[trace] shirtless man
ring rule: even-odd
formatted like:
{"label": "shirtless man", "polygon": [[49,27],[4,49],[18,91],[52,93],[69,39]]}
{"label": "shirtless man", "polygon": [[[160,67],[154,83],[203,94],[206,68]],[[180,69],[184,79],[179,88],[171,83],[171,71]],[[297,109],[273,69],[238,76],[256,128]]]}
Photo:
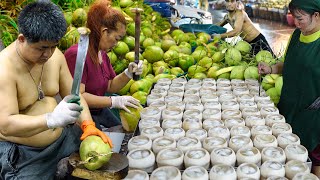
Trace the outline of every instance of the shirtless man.
{"label": "shirtless man", "polygon": [[225,16],[223,20],[220,22],[216,24],[219,26],[223,26],[228,23],[232,26],[233,30],[230,31],[222,34],[217,34],[213,35],[216,37],[223,38],[228,38],[240,35],[240,37],[251,44],[253,53],[256,54],[261,50],[267,50],[273,53],[266,39],[254,25],[244,10],[244,6],[243,5],[240,1],[232,0],[226,0],[226,8],[228,12]]}
{"label": "shirtless man", "polygon": [[[67,27],[63,14],[59,7],[49,1],[38,1],[27,5],[21,12],[18,18],[19,34],[17,40],[0,52],[0,156],[0,179],[53,179],[56,171],[59,160],[78,150],[80,144],[83,139],[90,135],[98,135],[107,143],[111,143],[110,139],[102,132],[96,129],[85,101],[81,98],[70,94],[73,80],[62,52],[56,48],[58,41],[62,38],[66,31]],[[58,104],[54,97],[58,94],[64,99]],[[79,103],[67,103],[72,99]],[[83,132],[81,137],[81,128]]]}

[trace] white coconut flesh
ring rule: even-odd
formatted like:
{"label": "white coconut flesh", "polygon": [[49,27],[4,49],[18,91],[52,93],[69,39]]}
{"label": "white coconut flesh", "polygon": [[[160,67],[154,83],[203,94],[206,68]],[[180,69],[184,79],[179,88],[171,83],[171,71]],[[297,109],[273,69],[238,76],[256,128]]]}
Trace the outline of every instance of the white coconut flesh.
{"label": "white coconut flesh", "polygon": [[259,134],[254,137],[254,141],[253,142],[255,147],[257,147],[261,152],[264,147],[277,147],[278,143],[276,137],[272,136],[274,135],[263,134]]}
{"label": "white coconut flesh", "polygon": [[182,97],[177,95],[167,95],[164,99],[165,103],[174,102],[181,102],[182,101]]}
{"label": "white coconut flesh", "polygon": [[232,166],[223,164],[216,164],[218,165],[214,165],[211,169],[209,175],[210,180],[235,180],[237,179],[237,175],[235,170]]}
{"label": "white coconut flesh", "polygon": [[173,119],[169,118],[171,119],[164,119],[162,122],[162,127],[165,131],[167,128],[178,128],[182,127],[182,121],[178,119]]}
{"label": "white coconut flesh", "polygon": [[199,96],[200,95],[186,95],[185,93],[184,97],[183,102],[187,103],[186,104],[190,102],[201,102],[201,100]]}
{"label": "white coconut flesh", "polygon": [[215,148],[211,153],[211,161],[212,165],[221,164],[219,163],[224,164],[232,166],[235,166],[236,158],[235,152],[230,148],[228,147],[218,147],[220,148]]}
{"label": "white coconut flesh", "polygon": [[180,119],[181,121],[183,114],[183,113],[179,108],[169,107],[171,108],[167,108],[162,111],[162,119],[170,119],[168,118],[175,119]]}
{"label": "white coconut flesh", "polygon": [[278,135],[284,133],[284,134],[287,133],[292,133],[292,129],[291,125],[287,123],[280,122],[278,123],[274,123],[272,126],[272,132],[274,136],[278,137]]}
{"label": "white coconut flesh", "polygon": [[221,111],[221,103],[217,101],[212,101],[208,102],[205,102],[204,105],[204,109],[217,109]]}
{"label": "white coconut flesh", "polygon": [[[201,102],[204,104],[210,102],[220,102],[218,100],[218,96],[214,94],[205,94],[201,96]],[[211,91],[210,89],[209,91]]]}
{"label": "white coconut flesh", "polygon": [[287,161],[294,160],[299,160],[303,162],[306,162],[308,158],[308,152],[306,148],[302,145],[298,144],[289,144],[285,149],[285,151],[284,149],[287,159]]}
{"label": "white coconut flesh", "polygon": [[237,169],[237,177],[238,179],[247,178],[260,179],[260,172],[259,168],[256,164],[250,163],[244,163],[240,165]]}
{"label": "white coconut flesh", "polygon": [[245,120],[248,116],[259,116],[261,115],[259,110],[256,108],[244,108],[242,111],[242,115]]}
{"label": "white coconut flesh", "polygon": [[208,82],[216,84],[217,83],[215,79],[211,78],[205,78],[201,81],[204,83]]}
{"label": "white coconut flesh", "polygon": [[163,166],[174,166],[178,168],[178,169],[182,169],[183,165],[183,163],[184,153],[180,150],[176,148],[165,148],[167,149],[162,149],[157,155],[156,160],[158,167]]}
{"label": "white coconut flesh", "polygon": [[279,146],[284,149],[285,149],[287,145],[292,144],[300,144],[300,139],[296,134],[290,133],[283,133],[279,134],[277,138]]}
{"label": "white coconut flesh", "polygon": [[157,101],[153,102],[148,106],[151,107],[155,107],[159,109],[161,111],[165,109],[166,107],[166,105],[164,101],[162,99],[161,101]]}
{"label": "white coconut flesh", "polygon": [[272,131],[270,127],[265,125],[255,125],[251,128],[251,132],[253,139],[256,135],[261,134],[272,135]]}
{"label": "white coconut flesh", "polygon": [[147,104],[148,106],[153,103],[156,102],[160,101],[164,101],[164,96],[161,94],[152,93],[153,94],[149,94],[147,97]]}
{"label": "white coconut flesh", "polygon": [[292,179],[297,173],[305,172],[303,173],[310,173],[310,170],[306,163],[303,162],[298,160],[291,160],[287,162],[285,166],[285,170],[286,176],[288,179]]}
{"label": "white coconut flesh", "polygon": [[171,108],[169,107],[174,107],[178,108],[183,112],[185,109],[185,103],[181,101],[177,101],[179,102],[171,102],[167,103],[166,107]]}
{"label": "white coconut flesh", "polygon": [[129,170],[127,176],[122,180],[139,180],[137,179],[142,180],[149,180],[149,174],[148,176],[147,172],[140,170]]}
{"label": "white coconut flesh", "polygon": [[204,120],[209,119],[221,119],[221,110],[217,108],[209,108],[205,109],[202,113],[203,117]]}
{"label": "white coconut flesh", "polygon": [[200,166],[191,166],[184,170],[184,171],[182,175],[182,180],[207,180],[209,179],[209,175],[207,170],[204,168]]}
{"label": "white coconut flesh", "polygon": [[263,149],[261,153],[262,160],[262,164],[263,163],[267,161],[271,161],[269,160],[273,161],[280,162],[278,163],[284,164],[286,160],[286,156],[284,150],[282,148],[278,147],[267,147]]}
{"label": "white coconut flesh", "polygon": [[150,180],[181,180],[181,174],[179,169],[173,166],[161,166],[163,167],[159,167],[153,171],[150,177]]}
{"label": "white coconut flesh", "polygon": [[284,177],[285,175],[285,169],[283,165],[283,164],[280,163],[275,161],[267,161],[263,163],[260,168],[261,176],[261,177],[265,179],[271,176],[275,176]]}
{"label": "white coconut flesh", "polygon": [[169,85],[168,83],[156,83],[154,86],[155,89],[162,88],[166,90],[168,90],[170,86]]}
{"label": "white coconut flesh", "polygon": [[224,126],[224,122],[218,119],[211,118],[209,119],[205,119],[203,122],[203,130],[204,128],[207,132],[210,128],[217,126]]}
{"label": "white coconut flesh", "polygon": [[175,148],[176,146],[176,142],[173,138],[166,136],[162,136],[157,138],[153,141],[152,148],[153,152],[156,154],[161,150],[167,148]]}
{"label": "white coconut flesh", "polygon": [[216,93],[219,97],[219,102],[228,101],[233,100],[237,100],[235,99],[230,99],[226,98],[226,99],[220,97],[223,96],[227,95],[235,97],[232,92],[231,90],[221,90],[217,89]]}
{"label": "white coconut flesh", "polygon": [[275,107],[262,107],[260,110],[261,115],[264,117],[266,117],[268,115],[273,114],[271,115],[279,114],[279,110]]}
{"label": "white coconut flesh", "polygon": [[170,87],[168,91],[168,95],[174,95],[183,96],[184,94],[184,89],[178,88],[172,88]]}
{"label": "white coconut flesh", "polygon": [[234,136],[230,138],[229,143],[229,147],[235,152],[237,152],[240,148],[249,147],[253,147],[253,145],[252,141],[249,137],[238,135],[239,136]]}
{"label": "white coconut flesh", "polygon": [[131,150],[140,148],[141,149],[151,149],[152,146],[152,142],[150,138],[146,136],[140,135],[139,136],[135,136],[130,139],[128,143],[128,150],[131,151]]}
{"label": "white coconut flesh", "polygon": [[237,162],[238,165],[241,165],[243,163],[251,163],[255,164],[259,166],[261,165],[261,156],[260,152],[257,148],[253,147],[245,147],[240,149],[239,149],[236,154]]}
{"label": "white coconut flesh", "polygon": [[185,109],[187,110],[192,109],[196,109],[200,111],[201,113],[203,111],[204,107],[201,102],[188,102],[186,105]]}
{"label": "white coconut flesh", "polygon": [[201,120],[197,118],[191,117],[193,118],[188,118],[184,119],[183,123],[182,124],[183,129],[186,131],[188,131],[190,129],[201,129],[202,127],[202,120]]}
{"label": "white coconut flesh", "polygon": [[204,129],[191,129],[186,132],[186,137],[190,137],[197,138],[202,142],[206,137],[207,139],[207,131]]}
{"label": "white coconut flesh", "polygon": [[196,138],[187,137],[183,137],[179,139],[177,143],[177,148],[181,150],[185,153],[186,152],[190,149],[201,148],[201,146],[202,146],[200,141]]}
{"label": "white coconut flesh", "polygon": [[230,94],[223,94],[219,96],[219,101],[222,105],[223,102],[233,101],[236,101],[237,99],[235,95],[234,96],[230,90]]}
{"label": "white coconut flesh", "polygon": [[233,94],[235,94],[237,96],[247,94],[249,94],[249,89],[247,88],[241,87],[237,87],[233,89]]}
{"label": "white coconut flesh", "polygon": [[217,126],[210,128],[208,132],[208,136],[211,137],[216,136],[221,137],[227,140],[230,138],[230,132],[228,128],[224,126]]}
{"label": "white coconut flesh", "polygon": [[184,86],[187,82],[188,81],[184,78],[176,78],[172,80],[172,84],[179,83],[183,84]]}
{"label": "white coconut flesh", "polygon": [[239,108],[241,111],[246,108],[257,108],[257,104],[253,101],[243,100],[241,100],[239,104]]}
{"label": "white coconut flesh", "polygon": [[156,88],[158,89],[153,89],[151,90],[151,94],[161,94],[162,97],[164,97],[168,94],[167,93],[166,89],[162,88]]}
{"label": "white coconut flesh", "polygon": [[227,143],[226,139],[225,139],[221,137],[215,136],[213,137],[208,137],[203,140],[203,146],[207,151],[211,153],[214,148],[221,147],[227,147]]}
{"label": "white coconut flesh", "polygon": [[162,128],[160,127],[158,127],[154,126],[156,127],[145,128],[141,131],[141,135],[144,135],[148,137],[152,140],[153,140],[161,136],[163,136],[163,132],[164,133]]}
{"label": "white coconut flesh", "polygon": [[230,109],[239,110],[239,105],[237,101],[223,101],[221,106],[222,110]]}
{"label": "white coconut flesh", "polygon": [[[248,94],[243,94],[238,96],[238,101],[240,102],[240,106],[242,101],[245,105],[247,102],[254,102],[254,97],[252,95]],[[255,103],[254,103],[255,105],[257,104]]]}
{"label": "white coconut flesh", "polygon": [[186,168],[193,166],[200,166],[206,168],[204,169],[208,169],[210,164],[210,156],[207,150],[206,150],[202,148],[198,148],[198,149],[189,150],[185,153],[184,160],[184,164]]}
{"label": "white coconut flesh", "polygon": [[231,137],[235,136],[240,135],[248,137],[252,136],[251,135],[251,133],[249,127],[245,126],[233,126],[230,131]]}
{"label": "white coconut flesh", "polygon": [[292,180],[319,180],[319,179],[316,175],[311,173],[307,173],[301,172],[302,173],[297,173],[293,178]]}
{"label": "white coconut flesh", "polygon": [[289,180],[285,177],[275,176],[271,176],[266,179],[268,180]]}
{"label": "white coconut flesh", "polygon": [[262,101],[258,101],[257,104],[258,108],[260,109],[264,107],[274,107],[274,104],[272,100],[260,100]]}
{"label": "white coconut flesh", "polygon": [[171,79],[167,78],[162,78],[158,80],[157,83],[158,84],[162,83],[163,84],[170,85],[172,83]]}
{"label": "white coconut flesh", "polygon": [[181,89],[184,90],[185,85],[184,84],[179,82],[176,82],[171,84],[169,89],[173,88],[177,89]]}
{"label": "white coconut flesh", "polygon": [[245,126],[245,122],[243,118],[232,118],[230,119],[226,119],[225,122],[225,126],[230,129],[234,126]]}
{"label": "white coconut flesh", "polygon": [[216,80],[217,84],[231,84],[231,81],[228,79],[224,78],[220,78]]}
{"label": "white coconut flesh", "polygon": [[217,90],[230,90],[231,91],[232,90],[232,86],[230,84],[218,83],[217,86]]}
{"label": "white coconut flesh", "polygon": [[222,113],[222,118],[223,120],[233,118],[241,118],[242,116],[242,114],[240,110],[226,109],[227,110],[223,110]]}
{"label": "white coconut flesh", "polygon": [[271,126],[275,123],[285,123],[285,117],[283,115],[279,114],[270,114],[272,115],[268,115],[265,117],[266,121],[266,125],[267,125],[271,127],[273,127]]}
{"label": "white coconut flesh", "polygon": [[263,93],[261,94],[259,95],[261,96],[257,95],[254,96],[255,102],[257,102],[257,103],[264,100],[270,100],[270,96],[266,95],[268,94]]}
{"label": "white coconut flesh", "polygon": [[157,119],[153,118],[150,118],[146,119],[141,119],[139,122],[139,129],[140,131],[145,128],[150,127],[159,126],[160,128],[160,123]]}
{"label": "white coconut flesh", "polygon": [[128,158],[129,163],[129,167],[133,169],[139,169],[144,170],[148,169],[148,171],[151,170],[153,170],[153,167],[155,163],[155,157],[154,153],[150,150],[144,149],[135,149],[131,151],[130,150],[127,156]]}
{"label": "white coconut flesh", "polygon": [[160,121],[161,117],[161,113],[160,109],[159,109],[155,107],[147,107],[143,109],[140,112],[141,119],[144,119],[153,118],[159,121]]}
{"label": "white coconut flesh", "polygon": [[260,116],[261,115],[249,115],[247,116],[246,116],[245,120],[246,126],[248,126],[250,128],[257,125],[265,125],[265,119]]}
{"label": "white coconut flesh", "polygon": [[202,87],[203,88],[215,88],[216,86],[216,82],[203,82]]}
{"label": "white coconut flesh", "polygon": [[199,91],[195,89],[189,89],[185,91],[184,94],[185,96],[192,95],[200,96]]}
{"label": "white coconut flesh", "polygon": [[185,131],[181,128],[178,127],[174,128],[169,128],[165,130],[164,135],[164,136],[168,136],[172,138],[177,141],[179,138],[180,140],[180,138],[185,136]]}
{"label": "white coconut flesh", "polygon": [[193,118],[202,119],[202,112],[201,112],[198,110],[193,109],[191,110],[185,110],[183,114],[183,119],[189,118]]}

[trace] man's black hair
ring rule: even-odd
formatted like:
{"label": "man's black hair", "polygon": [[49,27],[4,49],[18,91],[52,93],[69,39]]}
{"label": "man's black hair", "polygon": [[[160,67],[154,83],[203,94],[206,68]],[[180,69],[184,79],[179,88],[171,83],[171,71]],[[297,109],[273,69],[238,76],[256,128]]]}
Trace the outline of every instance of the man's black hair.
{"label": "man's black hair", "polygon": [[67,28],[67,24],[63,14],[61,10],[58,6],[51,2],[46,0],[41,0],[29,4],[21,11],[19,15],[18,20],[19,33],[23,34],[26,38],[28,42],[35,43],[33,42],[46,41],[57,42],[63,37],[66,32]]}

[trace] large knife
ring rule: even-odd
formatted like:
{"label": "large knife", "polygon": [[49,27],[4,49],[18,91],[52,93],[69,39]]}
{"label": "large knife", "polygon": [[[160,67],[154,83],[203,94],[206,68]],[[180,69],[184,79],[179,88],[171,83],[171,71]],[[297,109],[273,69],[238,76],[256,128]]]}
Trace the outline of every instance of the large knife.
{"label": "large knife", "polygon": [[[131,12],[135,13],[135,46],[134,50],[135,54],[135,58],[134,62],[138,65],[139,61],[140,45],[140,36],[141,28],[140,30],[141,23],[141,19],[140,12],[143,12],[143,9],[139,8],[131,8]],[[136,75],[134,72],[133,76],[133,80],[137,80],[139,79],[139,75]]]}
{"label": "large knife", "polygon": [[90,31],[88,28],[84,27],[81,27],[77,29],[80,34],[80,40],[79,40],[77,53],[76,62],[74,73],[73,81],[72,85],[71,94],[76,95],[78,96],[80,92],[80,85],[82,77],[84,65],[87,53],[89,42],[89,35]]}

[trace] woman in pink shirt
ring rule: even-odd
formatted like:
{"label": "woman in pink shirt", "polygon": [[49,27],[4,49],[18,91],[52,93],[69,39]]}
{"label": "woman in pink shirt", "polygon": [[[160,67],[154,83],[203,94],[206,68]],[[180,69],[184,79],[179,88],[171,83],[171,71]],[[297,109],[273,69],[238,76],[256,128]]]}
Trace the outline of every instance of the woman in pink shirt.
{"label": "woman in pink shirt", "polygon": [[[139,101],[131,96],[105,96],[106,93],[117,93],[121,88],[125,86],[132,77],[134,72],[139,76],[142,72],[142,61],[140,61],[138,65],[134,63],[130,63],[127,68],[123,73],[116,75],[110,62],[107,52],[111,49],[125,36],[126,30],[126,22],[124,17],[121,12],[111,7],[109,1],[98,1],[91,6],[88,13],[87,26],[91,31],[88,51],[83,72],[81,88],[85,90],[82,94],[89,106],[93,118],[96,124],[97,128],[101,129],[100,124],[107,128],[117,125],[121,125],[120,121],[110,110],[110,108],[114,108],[123,109],[129,112],[126,106],[137,108],[139,105]],[[78,45],[76,44],[66,50],[65,55],[70,72],[73,76],[76,61],[77,49]]]}

